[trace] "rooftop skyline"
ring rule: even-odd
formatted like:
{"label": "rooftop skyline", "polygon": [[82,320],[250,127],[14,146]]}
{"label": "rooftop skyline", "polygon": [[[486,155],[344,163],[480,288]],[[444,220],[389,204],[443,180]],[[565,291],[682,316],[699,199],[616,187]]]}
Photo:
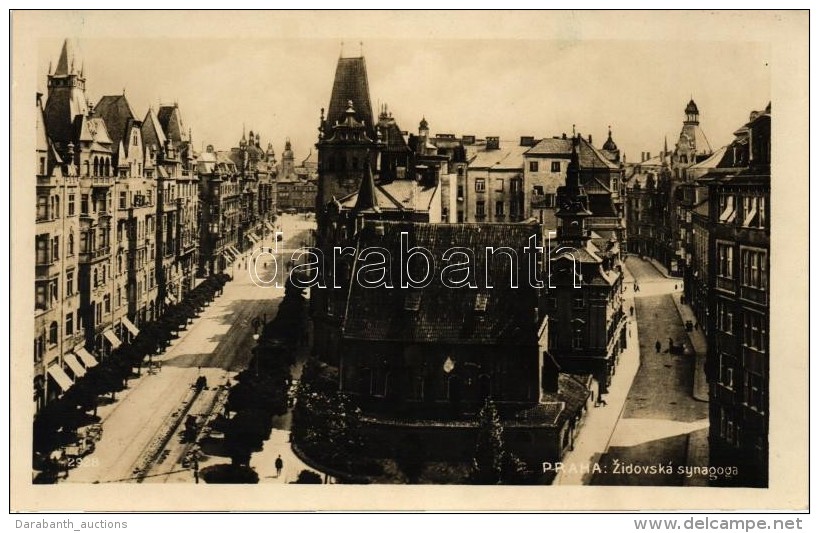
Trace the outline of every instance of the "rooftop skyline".
{"label": "rooftop skyline", "polygon": [[[685,105],[692,97],[699,107],[701,126],[714,150],[728,143],[736,127],[746,121],[751,110],[764,108],[770,99],[769,49],[765,44],[748,42],[435,40],[353,40],[342,43],[337,39],[76,39],[75,51],[84,65],[88,98],[95,103],[104,95],[125,93],[140,120],[151,107],[178,102],[187,127],[191,127],[197,151],[210,144],[223,151],[237,145],[244,128],[260,133],[263,147],[271,142],[279,160],[287,136],[292,140],[297,160],[305,158],[316,142],[321,107],[327,109],[338,57],[365,56],[374,115],[385,102],[403,130],[415,132],[424,116],[433,135],[443,133],[500,136],[503,141],[518,141],[520,136],[549,137],[572,131],[573,126],[585,137],[592,134],[595,146],[602,147],[610,124],[615,142],[630,162],[639,161],[641,152],[659,153],[666,135],[672,151],[683,121]],[[57,66],[63,38],[40,40],[37,87],[45,94],[48,68]]]}

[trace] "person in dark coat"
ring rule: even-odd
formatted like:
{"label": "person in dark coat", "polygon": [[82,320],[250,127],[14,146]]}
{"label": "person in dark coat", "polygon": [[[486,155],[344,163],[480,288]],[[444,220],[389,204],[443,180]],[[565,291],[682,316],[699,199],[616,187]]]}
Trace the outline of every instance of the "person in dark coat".
{"label": "person in dark coat", "polygon": [[661,348],[661,344],[659,340],[657,340],[655,344],[656,353],[660,353]]}
{"label": "person in dark coat", "polygon": [[276,475],[277,478],[280,477],[283,467],[283,461],[281,457],[281,455],[279,455],[275,461]]}

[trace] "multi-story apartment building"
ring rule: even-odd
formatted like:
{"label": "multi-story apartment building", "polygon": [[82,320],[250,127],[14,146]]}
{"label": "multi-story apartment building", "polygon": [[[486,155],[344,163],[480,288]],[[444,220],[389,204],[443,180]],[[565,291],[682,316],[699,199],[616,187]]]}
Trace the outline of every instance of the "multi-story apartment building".
{"label": "multi-story apartment building", "polygon": [[35,310],[35,402],[38,408],[72,386],[92,366],[138,334],[140,325],[158,318],[166,306],[181,299],[193,287],[198,243],[198,196],[188,132],[183,129],[177,106],[164,106],[157,115],[150,110],[143,121],[137,117],[125,95],[103,96],[95,107],[87,100],[82,64],[68,39],[63,45],[57,67],[48,74],[48,98],[44,108],[38,94],[37,149],[37,208]]}
{"label": "multi-story apartment building", "polygon": [[212,145],[208,145],[204,153],[199,154],[196,163],[197,172],[199,176],[199,196],[201,208],[200,236],[200,254],[199,267],[200,275],[205,276],[224,271],[227,266],[242,254],[243,246],[239,238],[240,222],[239,217],[241,205],[242,186],[240,172],[229,153],[216,151]]}
{"label": "multi-story apartment building", "polygon": [[709,440],[712,465],[738,466],[739,475],[729,481],[732,485],[764,487],[768,485],[769,446],[770,294],[770,208],[771,116],[770,104],[764,110],[751,112],[749,121],[735,133],[735,138],[717,167],[731,170],[707,174],[699,180],[709,188],[708,279],[708,350],[706,369],[710,387],[710,427]]}
{"label": "multi-story apartment building", "polygon": [[287,138],[282,156],[282,160],[276,178],[277,194],[277,208],[281,211],[293,211],[304,212],[316,210],[316,196],[318,188],[315,168],[311,169],[302,164],[298,166],[295,165],[295,158],[290,140]]}
{"label": "multi-story apartment building", "polygon": [[557,240],[551,242],[547,289],[546,310],[550,318],[549,349],[565,372],[594,375],[601,393],[606,392],[620,354],[626,346],[626,317],[623,311],[622,292],[622,272],[618,241],[614,238],[600,244],[586,224],[594,218],[590,197],[581,180],[582,169],[580,151],[583,140],[578,136],[573,141],[567,166],[565,185],[558,186],[556,193],[558,227]]}
{"label": "multi-story apartment building", "polygon": [[469,160],[466,172],[465,186],[458,206],[463,205],[463,222],[513,222],[522,221],[526,216],[524,201],[524,154],[531,145],[510,141],[502,141],[496,136],[488,136],[483,144],[474,144],[467,147],[467,156]]}
{"label": "multi-story apartment building", "polygon": [[[63,145],[65,151],[61,155],[48,137],[41,96],[38,93],[36,115],[36,170],[35,276],[34,345],[34,396],[35,412],[70,386],[75,378],[80,377],[85,372],[76,360],[74,352],[85,347],[80,309],[79,272],[79,220],[80,178],[75,172],[67,173],[62,171],[73,169],[73,165],[63,165],[63,157],[73,158],[73,146]],[[70,79],[64,76],[60,82]]]}
{"label": "multi-story apartment building", "polygon": [[[606,144],[611,150],[603,151],[593,146],[591,135],[586,140],[577,135],[580,179],[589,200],[589,208],[592,214],[586,221],[586,227],[597,233],[598,237],[607,240],[613,237],[620,243],[626,243],[623,202],[621,194],[624,173],[619,161],[619,154],[610,133]],[[556,190],[567,180],[567,172],[573,148],[573,141],[564,134],[558,137],[546,138],[538,141],[530,137],[521,137],[521,144],[531,146],[523,152],[524,216],[535,218],[549,228],[557,228],[557,213]]]}

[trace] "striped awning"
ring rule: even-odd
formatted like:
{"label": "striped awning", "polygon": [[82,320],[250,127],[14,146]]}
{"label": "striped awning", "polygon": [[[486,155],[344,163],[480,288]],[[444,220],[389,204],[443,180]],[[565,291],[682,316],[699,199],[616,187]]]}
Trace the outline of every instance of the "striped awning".
{"label": "striped awning", "polygon": [[57,363],[48,367],[47,371],[48,373],[60,387],[64,391],[69,390],[73,384],[73,382],[69,376],[66,373]]}
{"label": "striped awning", "polygon": [[98,363],[95,357],[90,353],[82,346],[76,346],[73,351],[79,356],[86,368],[90,368],[96,366]]}
{"label": "striped awning", "polygon": [[231,252],[231,253],[235,255],[236,258],[240,257],[242,254],[236,248],[232,246],[228,246],[228,248]]}
{"label": "striped awning", "polygon": [[131,334],[135,336],[139,335],[140,331],[127,317],[123,317],[122,319],[122,323]]}
{"label": "striped awning", "polygon": [[122,341],[116,336],[115,332],[111,329],[108,329],[103,332],[103,336],[107,339],[114,349],[118,348],[122,345]]}
{"label": "striped awning", "polygon": [[255,235],[251,233],[248,233],[244,235],[254,244],[258,244],[259,242],[259,240]]}
{"label": "striped awning", "polygon": [[270,223],[267,221],[263,221],[264,225],[272,232],[275,232],[276,230],[274,226]]}
{"label": "striped awning", "polygon": [[64,360],[68,366],[72,371],[77,378],[81,377],[86,374],[86,370],[79,362],[76,357],[73,353],[69,352],[64,355]]}

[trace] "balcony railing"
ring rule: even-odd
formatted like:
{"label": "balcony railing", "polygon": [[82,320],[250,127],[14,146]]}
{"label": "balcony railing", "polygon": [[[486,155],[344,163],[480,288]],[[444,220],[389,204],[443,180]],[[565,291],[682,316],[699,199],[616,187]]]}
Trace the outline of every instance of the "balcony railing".
{"label": "balcony railing", "polygon": [[732,292],[736,292],[735,284],[735,280],[728,278],[718,276],[716,279],[716,288],[722,290]]}
{"label": "balcony railing", "polygon": [[98,260],[110,255],[110,247],[101,247],[94,250],[80,253],[80,261],[93,261]]}
{"label": "balcony railing", "polygon": [[740,297],[746,300],[765,305],[768,303],[768,294],[765,290],[752,287],[742,286],[740,288]]}
{"label": "balcony railing", "polygon": [[87,177],[83,179],[90,180],[91,186],[98,187],[107,187],[112,186],[114,182],[114,178],[109,176],[95,176],[91,177]]}

